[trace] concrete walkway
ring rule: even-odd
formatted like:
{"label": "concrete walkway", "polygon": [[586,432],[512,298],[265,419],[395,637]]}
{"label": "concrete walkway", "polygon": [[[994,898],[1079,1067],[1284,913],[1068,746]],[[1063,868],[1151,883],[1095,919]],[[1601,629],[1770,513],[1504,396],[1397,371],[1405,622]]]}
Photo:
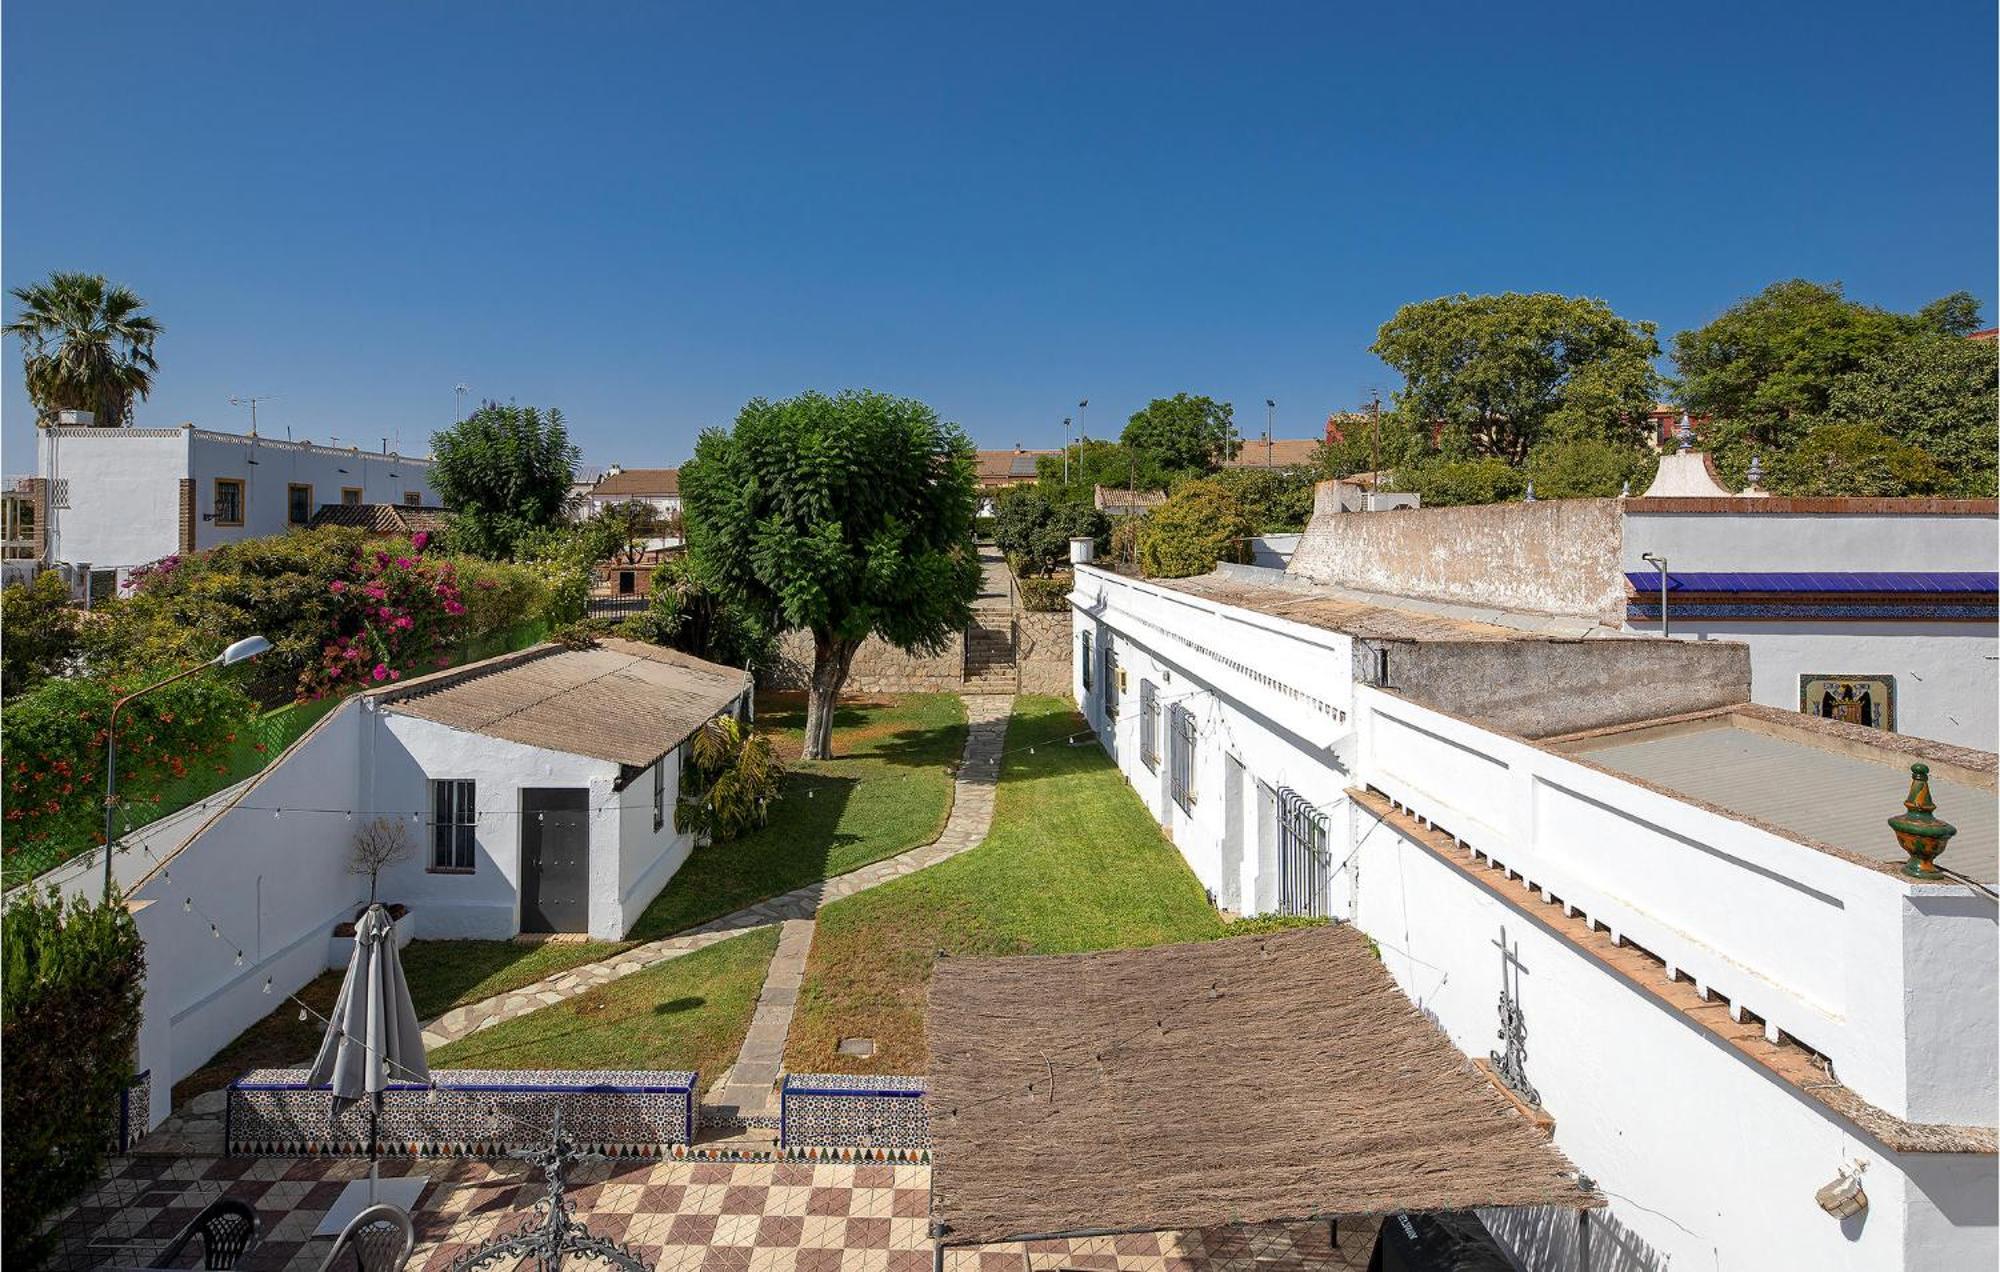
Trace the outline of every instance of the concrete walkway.
{"label": "concrete walkway", "polygon": [[[760,1046],[753,1055],[747,1039],[744,1056],[756,1067],[746,1072],[754,1078],[766,1063],[781,1064],[785,1034],[811,940],[811,919],[821,905],[927,867],[974,847],[984,838],[991,819],[999,755],[1012,705],[1010,696],[967,696],[968,734],[947,823],[939,837],[927,845],[763,901],[668,938],[633,947],[607,959],[562,971],[534,984],[448,1011],[424,1027],[423,1041],[427,1050],[565,999],[742,933],[782,923],[787,925],[752,1026],[765,1025],[760,1041],[777,1031],[775,1049]],[[793,924],[803,920],[803,935],[793,935]],[[763,1084],[767,1095],[776,1067]]]}

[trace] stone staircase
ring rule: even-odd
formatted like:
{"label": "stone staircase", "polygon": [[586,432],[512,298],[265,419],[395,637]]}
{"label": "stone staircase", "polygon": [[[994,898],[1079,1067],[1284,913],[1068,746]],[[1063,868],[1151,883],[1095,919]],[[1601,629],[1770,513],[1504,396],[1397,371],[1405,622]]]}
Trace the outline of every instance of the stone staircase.
{"label": "stone staircase", "polygon": [[1019,682],[1013,621],[1010,611],[975,611],[973,619],[966,629],[965,638],[963,692],[967,694],[1016,694]]}

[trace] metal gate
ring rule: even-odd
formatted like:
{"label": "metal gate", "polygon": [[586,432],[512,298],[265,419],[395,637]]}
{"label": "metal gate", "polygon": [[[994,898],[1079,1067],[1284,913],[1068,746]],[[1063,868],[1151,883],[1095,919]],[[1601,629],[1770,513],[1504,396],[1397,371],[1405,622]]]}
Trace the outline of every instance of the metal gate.
{"label": "metal gate", "polygon": [[1285,915],[1327,917],[1331,867],[1327,819],[1303,796],[1286,786],[1278,790],[1277,826],[1279,877],[1279,912]]}

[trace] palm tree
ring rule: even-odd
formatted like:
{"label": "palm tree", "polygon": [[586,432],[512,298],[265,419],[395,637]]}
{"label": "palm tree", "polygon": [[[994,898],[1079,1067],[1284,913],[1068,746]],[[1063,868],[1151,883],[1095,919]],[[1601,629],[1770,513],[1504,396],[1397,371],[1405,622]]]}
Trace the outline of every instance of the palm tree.
{"label": "palm tree", "polygon": [[23,340],[26,387],[42,424],[51,424],[62,409],[92,410],[101,426],[128,423],[134,402],[148,395],[157,366],[152,347],[162,328],[154,318],[142,312],[145,302],[126,287],[110,285],[103,276],[72,272],[53,272],[46,282],[11,290],[22,308],[4,330]]}

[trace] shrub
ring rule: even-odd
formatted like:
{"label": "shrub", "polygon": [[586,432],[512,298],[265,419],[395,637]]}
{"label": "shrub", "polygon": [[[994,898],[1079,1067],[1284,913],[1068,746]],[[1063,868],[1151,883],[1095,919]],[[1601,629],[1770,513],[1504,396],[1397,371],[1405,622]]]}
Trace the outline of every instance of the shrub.
{"label": "shrub", "polygon": [[1259,534],[1296,533],[1304,529],[1312,514],[1317,470],[1309,466],[1295,465],[1269,468],[1250,467],[1222,469],[1207,479],[1233,494]]}
{"label": "shrub", "polygon": [[298,685],[304,696],[319,697],[347,686],[376,684],[400,679],[406,672],[421,673],[451,664],[450,650],[471,635],[455,565],[451,561],[433,562],[422,554],[428,540],[420,533],[403,549],[380,547],[356,554],[345,576],[330,580],[325,587],[337,601],[317,664],[306,669]]}
{"label": "shrub", "polygon": [[0,1150],[6,1167],[0,1178],[0,1209],[5,1209],[4,1260],[8,1267],[32,1268],[44,1264],[54,1241],[41,1233],[47,1220],[77,1198],[100,1175],[120,1095],[132,1082],[143,995],[144,948],[132,916],[117,899],[108,907],[74,899],[65,906],[52,889],[45,898],[30,892],[9,905],[0,919],[0,963],[4,963],[4,991],[0,991]]}
{"label": "shrub", "polygon": [[1022,487],[1007,491],[1000,500],[994,540],[1018,575],[1047,575],[1066,567],[1069,559],[1069,540],[1073,537],[1092,537],[1099,551],[1109,549],[1110,520],[1095,508],[1081,503],[1052,501],[1036,489]]}
{"label": "shrub", "polygon": [[1595,439],[1542,442],[1530,452],[1526,472],[1539,498],[1611,497],[1619,495],[1628,482],[1633,495],[1642,494],[1650,484],[1659,459],[1643,448]]}
{"label": "shrub", "polygon": [[991,541],[995,536],[997,525],[997,516],[975,516],[973,524],[975,541]]}
{"label": "shrub", "polygon": [[1489,457],[1477,459],[1451,459],[1435,458],[1397,468],[1395,489],[1419,493],[1425,506],[1442,506],[1497,503],[1519,498],[1525,493],[1525,477],[1522,471],[1497,458]]}
{"label": "shrub", "polygon": [[1249,560],[1249,538],[1256,532],[1253,523],[1227,488],[1211,481],[1199,481],[1184,484],[1170,499],[1146,516],[1138,533],[1137,544],[1140,566],[1148,577],[1182,577],[1207,573],[1220,561],[1243,562]]}
{"label": "shrub", "polygon": [[[11,878],[17,858],[36,861],[60,844],[66,856],[76,845],[101,843],[107,724],[115,698],[147,681],[119,679],[52,679],[7,704],[0,716],[0,745],[5,767],[5,854]],[[230,674],[206,673],[157,690],[127,707],[119,716],[120,795],[135,826],[151,819],[140,811],[158,803],[160,787],[210,766],[221,769],[221,757],[252,719],[256,707]]]}
{"label": "shrub", "polygon": [[769,801],[778,798],[784,769],[768,737],[755,733],[733,715],[711,719],[689,740],[688,761],[681,773],[682,791],[676,807],[675,823],[677,831],[703,833],[713,842],[727,842],[754,826],[764,825]]}
{"label": "shrub", "polygon": [[1136,567],[1138,560],[1138,538],[1146,517],[1142,515],[1121,518],[1113,525],[1109,549],[1110,560],[1114,567]]}
{"label": "shrub", "polygon": [[1879,427],[1869,424],[1822,424],[1810,430],[1800,442],[1777,458],[1769,485],[1775,493],[1797,496],[1893,496],[1933,494],[1946,484],[1947,476],[1935,460],[1920,448],[1889,436]]}
{"label": "shrub", "polygon": [[1065,573],[1042,577],[1029,577],[1018,579],[1022,608],[1036,612],[1065,612],[1068,608],[1067,596],[1073,585],[1073,574]]}
{"label": "shrub", "polygon": [[653,573],[649,608],[617,627],[622,636],[678,650],[712,662],[755,669],[769,665],[775,653],[775,641],[748,609],[731,605],[701,582],[689,560],[684,557],[663,562]]}
{"label": "shrub", "polygon": [[10,585],[0,591],[0,631],[4,631],[4,642],[0,642],[0,696],[11,698],[49,677],[64,674],[81,651],[78,613],[70,605],[69,587],[59,572],[47,570],[30,582]]}

